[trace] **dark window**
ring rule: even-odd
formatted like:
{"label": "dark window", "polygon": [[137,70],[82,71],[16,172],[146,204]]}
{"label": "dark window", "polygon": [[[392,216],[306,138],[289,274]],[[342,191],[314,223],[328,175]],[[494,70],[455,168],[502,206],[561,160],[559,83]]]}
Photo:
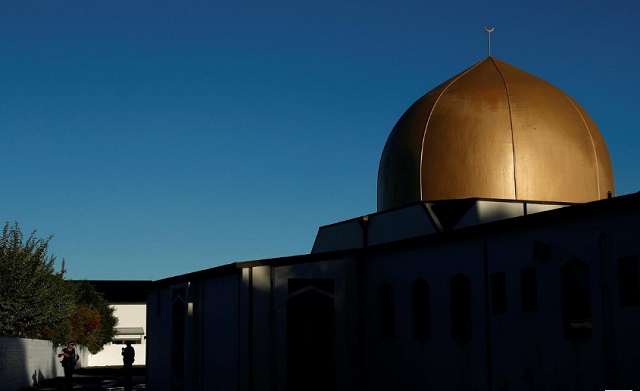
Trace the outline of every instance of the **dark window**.
{"label": "dark window", "polygon": [[471,320],[471,287],[469,278],[462,274],[458,274],[450,280],[450,294],[451,330],[452,338],[462,344],[466,343],[471,340],[472,327]]}
{"label": "dark window", "polygon": [[581,342],[591,337],[591,309],[590,292],[589,269],[587,263],[573,259],[561,267],[562,318],[563,326],[563,334],[568,338],[576,342]]}
{"label": "dark window", "polygon": [[491,274],[491,287],[492,309],[493,313],[496,314],[507,313],[507,304],[506,281],[506,276],[504,272],[499,272]]}
{"label": "dark window", "polygon": [[395,330],[394,305],[394,294],[392,286],[384,282],[379,288],[379,299],[380,317],[379,321],[380,327],[380,338],[387,343],[393,342]]}
{"label": "dark window", "polygon": [[417,279],[412,286],[412,304],[413,326],[413,334],[415,339],[422,343],[426,343],[430,339],[431,333],[430,302],[429,290],[430,290],[429,284],[423,279]]}
{"label": "dark window", "polygon": [[620,306],[640,306],[640,287],[638,261],[636,256],[618,258],[618,271]]}
{"label": "dark window", "polygon": [[537,311],[538,307],[537,280],[536,270],[532,268],[521,269],[520,277],[521,283],[521,288],[522,310],[525,312]]}

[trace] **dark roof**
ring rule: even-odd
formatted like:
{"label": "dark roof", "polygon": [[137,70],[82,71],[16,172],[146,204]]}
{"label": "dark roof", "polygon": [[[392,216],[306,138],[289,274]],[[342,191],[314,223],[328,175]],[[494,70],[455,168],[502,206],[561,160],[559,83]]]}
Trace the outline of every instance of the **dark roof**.
{"label": "dark roof", "polygon": [[106,301],[113,304],[136,303],[146,303],[146,291],[150,288],[152,281],[148,280],[89,280],[88,282],[92,284],[98,292],[101,292]]}
{"label": "dark roof", "polygon": [[[375,252],[383,252],[423,245],[427,243],[455,240],[462,237],[475,237],[493,232],[511,231],[523,227],[529,227],[537,225],[544,225],[587,217],[592,218],[597,215],[628,211],[640,207],[640,192],[579,204],[568,204],[570,206],[539,213],[516,217],[423,236],[414,237],[368,247],[364,247],[319,253],[315,253],[226,264],[212,268],[166,278],[161,280],[154,281],[150,290],[175,284],[188,282],[194,279],[218,276],[238,272],[243,269],[263,265],[277,266],[301,263],[317,262]],[[463,204],[467,200],[461,200]]]}

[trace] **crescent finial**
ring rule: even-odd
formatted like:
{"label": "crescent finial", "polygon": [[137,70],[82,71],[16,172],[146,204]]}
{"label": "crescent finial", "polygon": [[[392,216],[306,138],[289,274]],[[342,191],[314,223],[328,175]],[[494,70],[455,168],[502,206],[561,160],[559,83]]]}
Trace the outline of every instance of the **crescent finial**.
{"label": "crescent finial", "polygon": [[488,55],[490,58],[491,54],[491,42],[490,37],[495,28],[493,27],[489,29],[488,28],[483,26],[484,29],[487,34],[488,38]]}

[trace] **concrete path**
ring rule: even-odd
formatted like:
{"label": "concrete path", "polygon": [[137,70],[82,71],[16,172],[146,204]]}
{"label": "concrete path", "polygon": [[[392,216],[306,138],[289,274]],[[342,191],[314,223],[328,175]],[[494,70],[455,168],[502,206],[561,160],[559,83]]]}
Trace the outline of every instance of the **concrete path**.
{"label": "concrete path", "polygon": [[[75,370],[73,378],[73,390],[94,390],[125,391],[124,378],[121,367],[92,367],[90,368],[82,368]],[[63,390],[64,378],[60,377],[58,378],[45,380],[34,386],[24,390],[53,391]],[[132,390],[145,390],[146,375],[144,367],[133,367]]]}

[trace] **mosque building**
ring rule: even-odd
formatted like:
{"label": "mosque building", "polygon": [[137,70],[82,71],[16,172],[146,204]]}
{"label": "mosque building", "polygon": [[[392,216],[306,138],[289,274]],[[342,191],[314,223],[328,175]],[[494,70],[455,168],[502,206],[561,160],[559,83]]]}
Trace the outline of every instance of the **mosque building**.
{"label": "mosque building", "polygon": [[407,109],[389,135],[380,160],[378,176],[378,209],[375,213],[320,227],[310,254],[230,264],[155,281],[147,295],[147,388],[154,390],[486,390],[575,390],[636,389],[640,388],[640,272],[639,261],[640,193],[616,197],[611,163],[602,134],[584,109],[563,91],[529,73],[489,56],[426,93]]}

